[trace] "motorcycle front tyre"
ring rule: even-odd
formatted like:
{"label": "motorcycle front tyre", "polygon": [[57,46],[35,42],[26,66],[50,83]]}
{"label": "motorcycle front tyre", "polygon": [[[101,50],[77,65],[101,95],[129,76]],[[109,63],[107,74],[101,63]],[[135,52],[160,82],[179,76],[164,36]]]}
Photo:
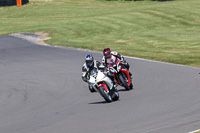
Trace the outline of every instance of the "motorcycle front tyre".
{"label": "motorcycle front tyre", "polygon": [[117,75],[119,76],[119,79],[121,83],[124,87],[126,90],[130,90],[132,88],[130,88],[125,80],[121,74]]}
{"label": "motorcycle front tyre", "polygon": [[112,99],[113,101],[117,101],[119,98],[119,94],[116,90],[112,96]]}
{"label": "motorcycle front tyre", "polygon": [[106,91],[104,87],[102,85],[101,87],[100,85],[99,90],[102,96],[105,100],[105,101],[110,102],[112,102],[112,99],[109,93],[107,92]]}

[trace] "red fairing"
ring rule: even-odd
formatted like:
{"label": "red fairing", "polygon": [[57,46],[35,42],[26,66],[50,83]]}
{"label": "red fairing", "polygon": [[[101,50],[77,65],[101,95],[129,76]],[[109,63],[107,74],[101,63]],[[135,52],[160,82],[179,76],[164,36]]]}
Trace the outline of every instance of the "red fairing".
{"label": "red fairing", "polygon": [[[121,71],[125,73],[128,79],[128,85],[130,85],[130,78],[129,71],[122,68],[125,66],[123,64],[120,70]],[[120,84],[118,80],[117,81],[116,77],[114,73],[115,82],[116,80],[118,84]],[[118,65],[120,62],[118,59],[116,63]]]}
{"label": "red fairing", "polygon": [[103,86],[107,92],[108,90],[108,89],[106,85],[104,84],[99,84],[98,88],[98,90],[100,86]]}

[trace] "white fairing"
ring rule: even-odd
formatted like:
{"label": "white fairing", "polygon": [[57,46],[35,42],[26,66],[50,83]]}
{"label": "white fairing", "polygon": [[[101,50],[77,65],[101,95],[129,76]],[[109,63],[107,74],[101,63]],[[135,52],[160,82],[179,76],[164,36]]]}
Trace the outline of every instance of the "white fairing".
{"label": "white fairing", "polygon": [[104,73],[99,70],[95,69],[93,69],[90,74],[90,77],[89,82],[97,92],[99,92],[97,86],[98,88],[99,83],[103,81],[105,82],[110,89],[113,87],[113,84],[110,78],[105,75],[104,74]]}

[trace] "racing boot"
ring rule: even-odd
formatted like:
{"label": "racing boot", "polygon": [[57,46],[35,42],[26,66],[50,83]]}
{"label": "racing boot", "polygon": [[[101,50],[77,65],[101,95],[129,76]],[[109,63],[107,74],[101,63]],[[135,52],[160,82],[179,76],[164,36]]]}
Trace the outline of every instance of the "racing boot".
{"label": "racing boot", "polygon": [[127,63],[125,59],[122,63],[125,67],[129,70],[130,65],[129,65],[128,61]]}

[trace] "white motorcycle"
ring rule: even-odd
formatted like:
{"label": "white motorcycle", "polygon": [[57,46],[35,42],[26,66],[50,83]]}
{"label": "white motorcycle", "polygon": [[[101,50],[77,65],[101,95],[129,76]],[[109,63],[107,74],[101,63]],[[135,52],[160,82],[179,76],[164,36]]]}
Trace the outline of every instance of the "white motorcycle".
{"label": "white motorcycle", "polygon": [[96,69],[95,67],[92,71],[91,69],[89,80],[90,81],[88,81],[90,85],[91,86],[98,92],[99,92],[102,97],[108,102],[117,101],[119,98],[119,94],[115,88],[113,86],[112,80],[108,77],[102,72],[101,71]]}

